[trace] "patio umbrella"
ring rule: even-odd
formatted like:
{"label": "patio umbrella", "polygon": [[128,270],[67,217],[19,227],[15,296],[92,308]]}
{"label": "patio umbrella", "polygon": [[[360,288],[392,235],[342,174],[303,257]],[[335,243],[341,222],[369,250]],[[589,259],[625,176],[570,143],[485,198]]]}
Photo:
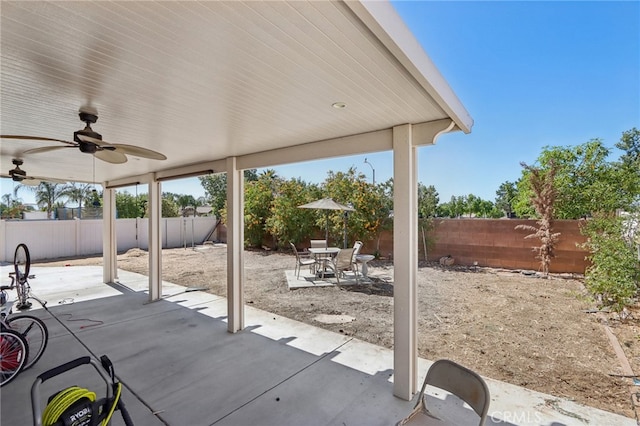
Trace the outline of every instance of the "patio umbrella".
{"label": "patio umbrella", "polygon": [[349,206],[341,204],[337,202],[330,198],[324,198],[319,200],[313,201],[309,203],[298,206],[300,208],[326,210],[325,217],[326,215],[326,234],[325,239],[328,243],[329,212],[331,210],[355,211],[355,209]]}

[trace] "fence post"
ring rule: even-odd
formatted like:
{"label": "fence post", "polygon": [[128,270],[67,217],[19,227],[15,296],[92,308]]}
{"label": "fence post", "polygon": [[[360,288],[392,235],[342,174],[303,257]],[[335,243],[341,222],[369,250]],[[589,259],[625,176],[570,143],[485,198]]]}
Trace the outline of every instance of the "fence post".
{"label": "fence post", "polygon": [[80,254],[82,241],[81,228],[81,220],[78,218],[74,218],[75,232],[75,245],[74,256],[79,256]]}

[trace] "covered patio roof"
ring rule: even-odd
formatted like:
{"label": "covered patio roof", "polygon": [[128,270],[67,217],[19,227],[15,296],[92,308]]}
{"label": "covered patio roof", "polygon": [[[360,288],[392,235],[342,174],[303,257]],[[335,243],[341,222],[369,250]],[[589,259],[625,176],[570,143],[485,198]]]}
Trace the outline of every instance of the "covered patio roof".
{"label": "covered patio roof", "polygon": [[417,368],[416,326],[417,217],[416,146],[432,144],[441,133],[457,130],[470,132],[474,121],[388,1],[212,2],[37,2],[3,1],[1,19],[1,67],[0,134],[36,136],[71,141],[74,132],[83,128],[76,112],[83,107],[97,108],[99,119],[92,127],[106,142],[134,145],[163,153],[167,160],[151,160],[131,156],[125,164],[109,164],[70,148],[25,155],[29,149],[62,144],[58,142],[2,138],[0,170],[6,177],[15,158],[22,159],[28,175],[104,184],[104,280],[109,283],[117,278],[113,188],[138,183],[149,183],[150,299],[161,297],[160,232],[159,227],[161,180],[214,172],[228,173],[228,288],[229,332],[244,328],[243,271],[243,170],[330,157],[394,150],[394,240],[395,278],[395,394],[408,400],[415,391]]}
{"label": "covered patio roof", "polygon": [[[3,1],[1,28],[1,134],[26,135],[72,140],[74,131],[84,128],[76,112],[85,105],[98,109],[99,120],[92,127],[105,141],[146,147],[166,154],[166,161],[131,158],[129,162],[116,166],[97,160],[94,178],[91,158],[75,150],[60,150],[25,156],[24,151],[58,143],[2,139],[0,172],[7,175],[13,158],[24,158],[24,168],[29,174],[73,181],[108,182],[156,171],[160,177],[180,173],[183,166],[210,171],[212,161],[391,129],[398,125],[452,118],[456,127],[468,133],[473,123],[468,113],[388,2],[114,2],[37,2]],[[391,149],[372,136],[360,144],[351,141],[327,152],[327,156]],[[286,149],[274,159],[249,161],[248,167],[265,166],[318,158],[318,150],[288,156]],[[331,107],[336,102],[347,104],[343,110]]]}

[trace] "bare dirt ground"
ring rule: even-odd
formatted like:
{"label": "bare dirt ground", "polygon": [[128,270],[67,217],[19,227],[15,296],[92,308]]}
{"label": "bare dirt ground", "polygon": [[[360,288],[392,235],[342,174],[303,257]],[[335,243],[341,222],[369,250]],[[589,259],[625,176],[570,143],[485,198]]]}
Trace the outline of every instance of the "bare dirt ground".
{"label": "bare dirt ground", "polygon": [[[588,313],[594,306],[579,278],[555,276],[547,280],[514,271],[421,264],[418,272],[419,316],[419,355],[428,359],[450,358],[467,366],[485,376],[634,418],[630,394],[631,379],[611,375],[622,375],[623,371],[604,330],[603,324],[608,325],[616,335],[635,371],[640,373],[640,310],[634,310],[628,319],[621,321],[616,314]],[[296,257],[289,253],[249,251],[245,255],[246,303],[258,308],[389,348],[393,348],[393,263],[380,261],[370,261],[369,274],[374,283],[365,285],[288,290],[284,270],[293,269]],[[194,249],[167,249],[163,251],[163,280],[191,287],[203,287],[217,295],[226,296],[226,245],[216,245]],[[143,274],[148,273],[148,257],[145,251],[134,249],[118,256],[118,268]],[[48,265],[74,265],[101,264],[102,257],[48,262]],[[322,315],[343,315],[354,319],[344,323],[327,323]]]}

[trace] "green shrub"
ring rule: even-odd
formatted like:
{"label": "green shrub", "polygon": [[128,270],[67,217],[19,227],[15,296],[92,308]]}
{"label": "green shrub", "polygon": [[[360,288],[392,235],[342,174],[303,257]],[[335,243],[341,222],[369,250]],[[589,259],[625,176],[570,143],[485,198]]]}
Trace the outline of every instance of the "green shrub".
{"label": "green shrub", "polygon": [[630,304],[632,299],[637,293],[640,282],[640,263],[638,259],[635,245],[623,238],[624,219],[619,217],[600,215],[585,221],[582,227],[582,233],[589,238],[583,246],[590,252],[589,259],[592,265],[587,268],[585,275],[585,284],[588,290],[600,297],[603,305],[609,306],[617,312],[621,311],[626,305]]}

